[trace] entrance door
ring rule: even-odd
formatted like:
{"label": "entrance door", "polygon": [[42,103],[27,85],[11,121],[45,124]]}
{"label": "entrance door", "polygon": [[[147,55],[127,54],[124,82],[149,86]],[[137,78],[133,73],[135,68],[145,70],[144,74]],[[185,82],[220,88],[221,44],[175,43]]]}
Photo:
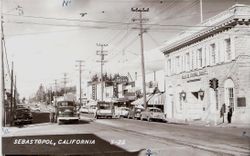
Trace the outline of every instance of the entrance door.
{"label": "entrance door", "polygon": [[231,79],[227,79],[225,82],[224,86],[225,90],[225,102],[226,106],[231,106],[233,109],[234,111],[234,105],[235,101],[234,103],[235,99],[234,92],[235,92],[234,88],[234,84],[232,80]]}

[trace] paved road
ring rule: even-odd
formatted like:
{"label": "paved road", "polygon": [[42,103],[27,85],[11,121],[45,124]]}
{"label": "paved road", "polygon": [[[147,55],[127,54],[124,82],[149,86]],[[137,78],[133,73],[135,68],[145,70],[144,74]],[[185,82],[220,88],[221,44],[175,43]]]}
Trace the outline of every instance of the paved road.
{"label": "paved road", "polygon": [[[83,114],[81,124],[71,124],[61,125],[46,123],[48,124],[32,125],[21,128],[10,128],[3,139],[5,151],[8,153],[14,147],[16,152],[28,148],[31,154],[37,154],[38,151],[43,154],[59,153],[61,152],[70,154],[89,153],[95,154],[106,153],[106,155],[146,155],[146,153],[154,153],[151,155],[208,155],[250,155],[250,129],[244,128],[229,128],[207,127],[183,125],[178,125],[154,122],[143,121],[128,119],[102,119],[94,120],[89,116]],[[37,138],[52,139],[57,145],[14,145],[13,142],[17,139],[27,138],[27,136],[31,136]],[[66,138],[66,140],[78,138],[91,138],[96,140],[95,145],[87,145],[83,144],[79,145],[75,144],[67,144],[62,145],[57,142],[61,138]],[[44,152],[43,148],[46,148],[45,153]]]}

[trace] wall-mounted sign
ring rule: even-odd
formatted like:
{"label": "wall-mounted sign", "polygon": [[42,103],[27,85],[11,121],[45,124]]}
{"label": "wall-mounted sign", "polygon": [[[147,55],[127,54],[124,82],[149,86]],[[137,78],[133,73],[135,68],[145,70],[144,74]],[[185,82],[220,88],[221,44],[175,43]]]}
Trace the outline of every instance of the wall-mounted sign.
{"label": "wall-mounted sign", "polygon": [[98,98],[96,96],[97,92],[96,87],[98,87],[94,84],[92,84],[92,99],[95,100]]}
{"label": "wall-mounted sign", "polygon": [[206,70],[200,70],[202,71],[197,71],[185,74],[182,75],[182,79],[193,78],[191,77],[196,77],[204,75],[207,75],[208,74]]}

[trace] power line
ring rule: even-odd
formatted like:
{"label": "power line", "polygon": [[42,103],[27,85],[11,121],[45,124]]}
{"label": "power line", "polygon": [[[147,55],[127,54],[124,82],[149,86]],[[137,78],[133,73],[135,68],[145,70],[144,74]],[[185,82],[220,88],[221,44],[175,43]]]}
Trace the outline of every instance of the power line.
{"label": "power line", "polygon": [[[124,31],[124,28],[112,28],[108,26],[95,26],[77,25],[58,24],[43,23],[29,22],[7,21],[7,23],[25,24],[30,24],[41,25],[52,26],[69,27],[79,27],[79,28],[81,27],[93,29],[106,29],[117,30],[121,30],[123,29]],[[214,28],[218,26],[199,25],[191,25],[175,24],[158,24],[150,23],[146,23],[142,25],[147,26],[152,26],[169,27],[173,27],[190,28]],[[230,28],[233,26],[223,26],[226,27]]]}

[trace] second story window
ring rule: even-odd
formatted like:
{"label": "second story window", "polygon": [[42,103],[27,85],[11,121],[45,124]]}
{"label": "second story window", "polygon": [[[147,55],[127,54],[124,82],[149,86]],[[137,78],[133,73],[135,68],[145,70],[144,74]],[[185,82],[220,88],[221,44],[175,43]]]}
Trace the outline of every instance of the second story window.
{"label": "second story window", "polygon": [[192,70],[195,69],[195,52],[193,50],[192,55],[192,62],[191,66]]}
{"label": "second story window", "polygon": [[168,59],[167,64],[167,74],[170,75],[171,73],[172,68],[171,67],[171,59]]}
{"label": "second story window", "polygon": [[232,57],[231,52],[231,42],[230,37],[229,39],[225,39],[225,46],[226,58],[227,60],[231,60]]}
{"label": "second story window", "polygon": [[188,71],[190,67],[190,54],[188,53],[186,53],[186,59],[185,66],[185,70]]}
{"label": "second story window", "polygon": [[197,65],[200,69],[203,65],[203,63],[202,56],[203,58],[202,53],[202,48],[201,48],[199,49],[198,49],[197,53],[197,57],[198,61]]}
{"label": "second story window", "polygon": [[211,64],[215,64],[216,62],[216,57],[215,44],[211,44],[210,46],[211,58]]}
{"label": "second story window", "polygon": [[180,56],[176,56],[176,66],[175,64],[176,68],[176,73],[179,73],[180,71]]}

